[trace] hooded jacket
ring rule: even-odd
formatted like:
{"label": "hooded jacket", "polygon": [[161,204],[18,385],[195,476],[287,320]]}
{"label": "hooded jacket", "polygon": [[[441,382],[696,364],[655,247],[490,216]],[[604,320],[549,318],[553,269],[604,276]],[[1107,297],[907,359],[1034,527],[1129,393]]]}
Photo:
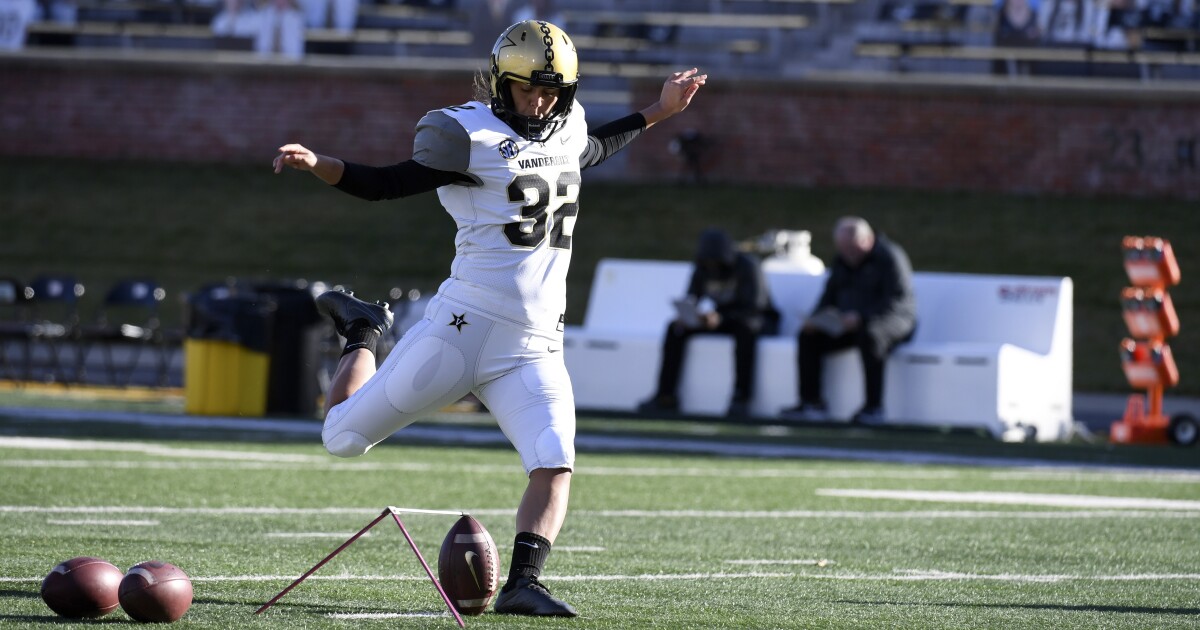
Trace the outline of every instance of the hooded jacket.
{"label": "hooded jacket", "polygon": [[731,236],[723,230],[711,228],[703,231],[699,238],[694,270],[687,293],[698,300],[707,297],[715,303],[717,313],[725,320],[746,320],[756,327],[769,323],[773,312],[763,272],[759,263],[754,257],[738,251]]}

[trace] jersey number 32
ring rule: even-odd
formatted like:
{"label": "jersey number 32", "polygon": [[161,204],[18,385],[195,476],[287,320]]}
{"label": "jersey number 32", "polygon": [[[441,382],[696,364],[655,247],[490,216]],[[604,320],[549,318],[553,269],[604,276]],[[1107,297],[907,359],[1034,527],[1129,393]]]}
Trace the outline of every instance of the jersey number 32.
{"label": "jersey number 32", "polygon": [[579,171],[564,171],[556,178],[552,195],[550,182],[540,175],[527,173],[517,176],[508,187],[508,199],[513,202],[525,202],[521,212],[521,219],[503,226],[505,235],[514,246],[535,247],[541,244],[549,234],[549,247],[557,249],[570,249],[574,224],[578,211],[578,196],[581,179]]}

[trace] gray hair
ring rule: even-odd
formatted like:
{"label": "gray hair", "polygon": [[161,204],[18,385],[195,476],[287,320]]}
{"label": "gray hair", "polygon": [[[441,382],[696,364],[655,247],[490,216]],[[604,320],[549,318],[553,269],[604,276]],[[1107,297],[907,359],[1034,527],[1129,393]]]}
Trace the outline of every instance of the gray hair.
{"label": "gray hair", "polygon": [[855,242],[861,243],[874,237],[874,232],[871,226],[865,219],[855,216],[845,216],[838,220],[834,230],[835,239],[843,231],[848,232],[852,235]]}

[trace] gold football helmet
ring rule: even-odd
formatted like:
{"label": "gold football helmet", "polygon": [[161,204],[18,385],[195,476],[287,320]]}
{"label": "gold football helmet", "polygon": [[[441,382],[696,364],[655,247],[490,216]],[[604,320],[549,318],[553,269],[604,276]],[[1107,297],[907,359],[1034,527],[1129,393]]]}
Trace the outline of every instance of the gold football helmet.
{"label": "gold football helmet", "polygon": [[[565,123],[574,103],[578,79],[578,59],[575,45],[565,32],[547,21],[528,20],[511,25],[497,39],[490,56],[490,85],[491,107],[496,116],[507,123],[519,134],[528,140],[545,141]],[[558,100],[549,116],[545,118],[533,118],[518,114],[514,105],[509,85],[511,81],[560,89]]]}

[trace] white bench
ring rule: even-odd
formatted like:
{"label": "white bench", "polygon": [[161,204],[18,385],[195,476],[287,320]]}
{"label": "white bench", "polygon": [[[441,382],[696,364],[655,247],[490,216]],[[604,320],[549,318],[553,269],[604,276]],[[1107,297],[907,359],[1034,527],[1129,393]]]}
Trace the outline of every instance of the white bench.
{"label": "white bench", "polygon": [[[1072,323],[1073,286],[1070,278],[916,272],[914,278],[919,320],[914,340],[897,348],[887,362],[884,398],[888,421],[903,424],[983,428],[999,439],[1049,441],[1065,438],[1071,429]],[[606,259],[598,265],[583,326],[567,326],[565,358],[579,409],[630,412],[653,394],[657,384],[663,332],[674,313],[670,300],[684,294],[692,270],[689,262]],[[780,335],[760,338],[752,416],[769,419],[797,402],[796,334],[801,318],[813,309],[826,277],[776,263],[763,266],[773,301],[782,314]],[[726,335],[692,337],[680,385],[681,412],[697,415],[724,415],[733,387],[733,340]],[[848,350],[827,358],[824,392],[832,417],[846,420],[864,403],[861,363],[856,351]]]}

